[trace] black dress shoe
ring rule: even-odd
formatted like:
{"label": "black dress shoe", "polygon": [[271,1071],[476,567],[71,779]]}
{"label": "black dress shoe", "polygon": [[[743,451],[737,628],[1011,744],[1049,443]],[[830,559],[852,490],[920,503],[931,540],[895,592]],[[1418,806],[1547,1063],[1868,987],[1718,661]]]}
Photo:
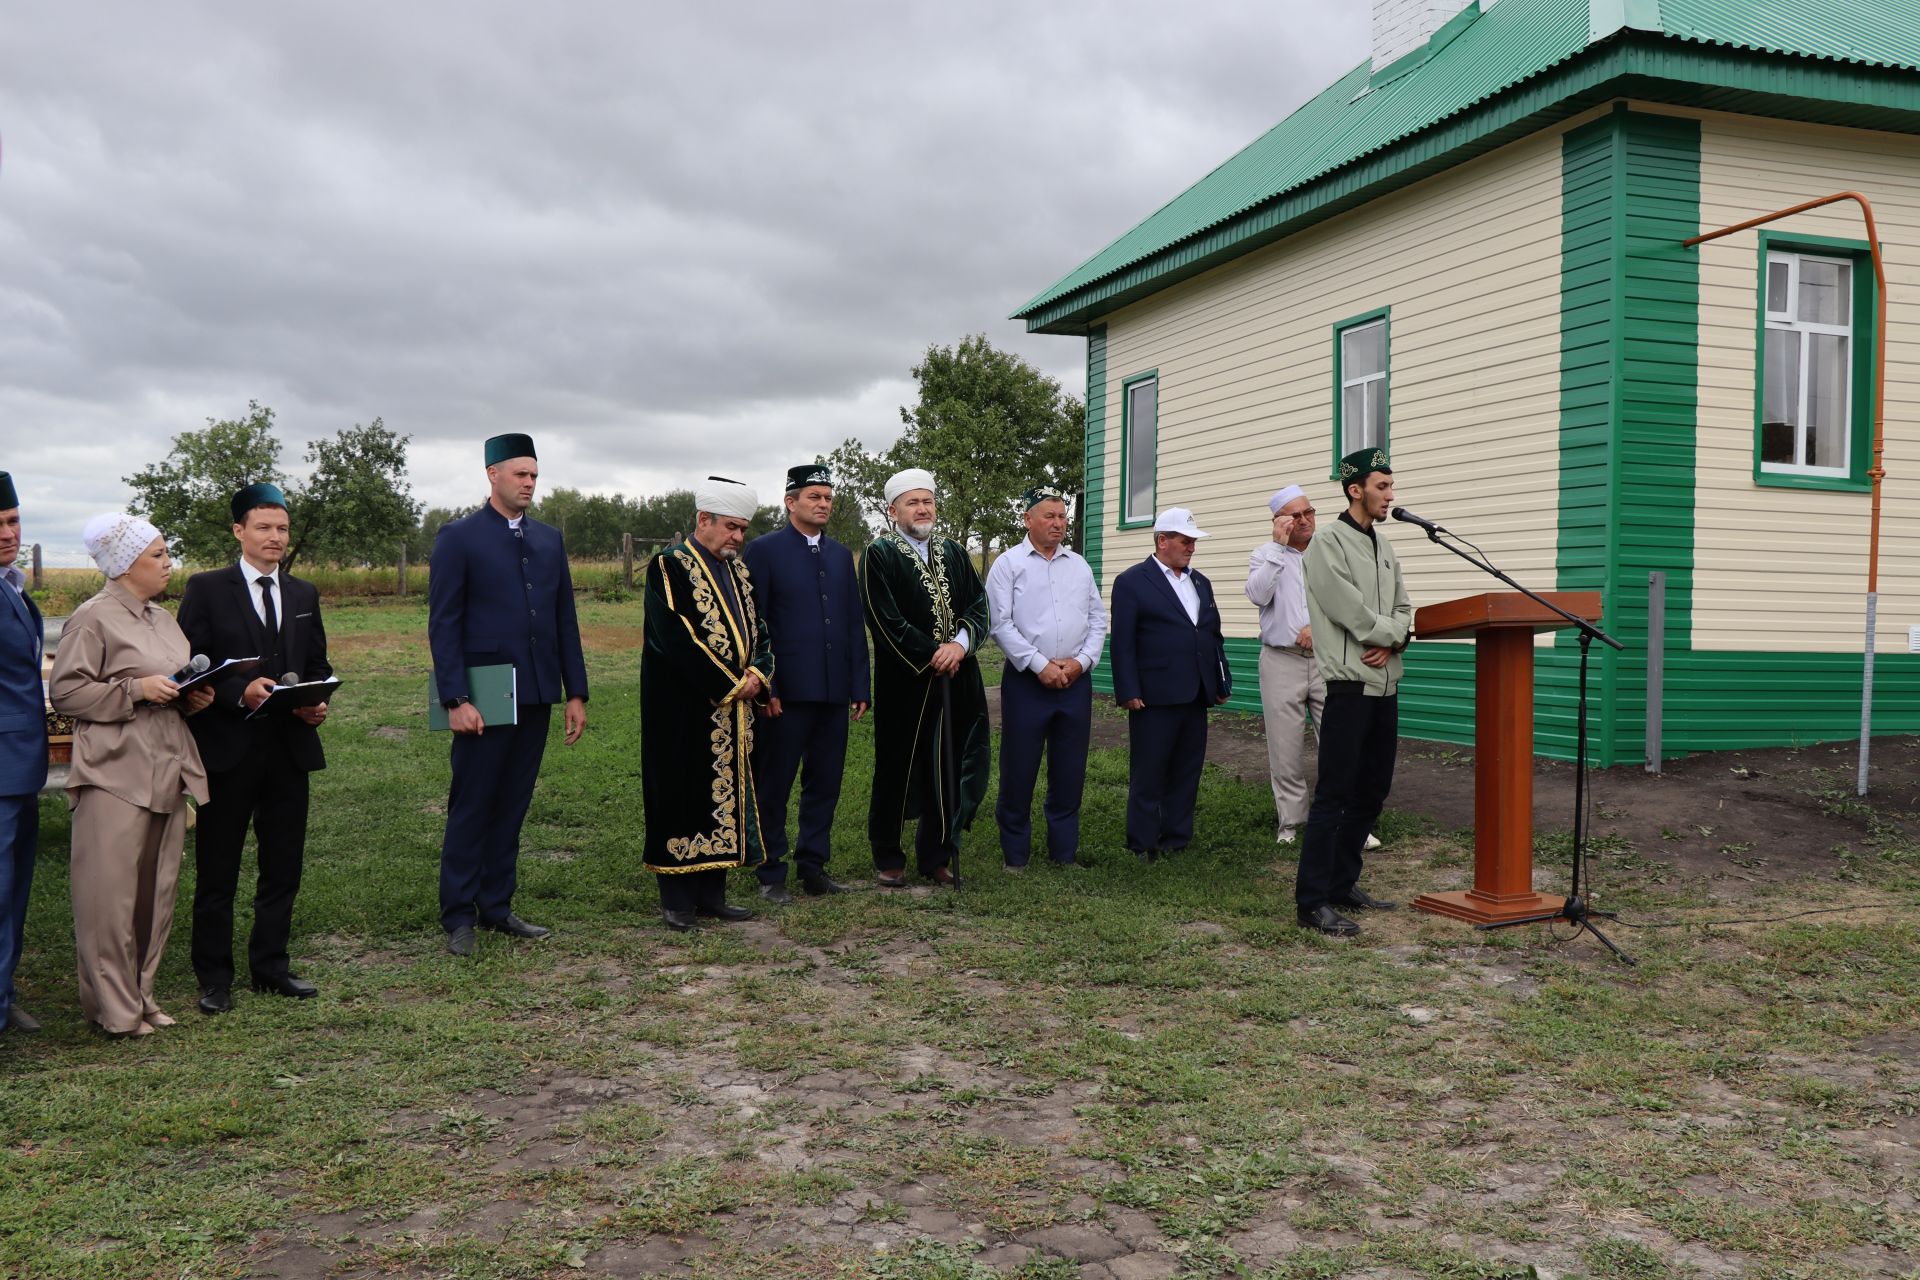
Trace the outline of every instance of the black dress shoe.
{"label": "black dress shoe", "polygon": [[537,939],[549,936],[553,932],[549,928],[530,924],[511,912],[497,922],[483,922],[480,927],[514,937],[525,939]]}
{"label": "black dress shoe", "polygon": [[1398,904],[1394,902],[1374,898],[1356,887],[1345,899],[1339,902],[1339,906],[1352,910],[1373,910],[1388,911],[1396,909]]}
{"label": "black dress shoe", "polygon": [[1299,912],[1296,917],[1301,927],[1312,929],[1329,936],[1348,937],[1357,935],[1360,931],[1359,924],[1341,915],[1331,905],[1323,905],[1308,912]]}
{"label": "black dress shoe", "polygon": [[197,1002],[199,1010],[204,1014],[211,1015],[223,1014],[232,1010],[232,1002],[230,988],[224,985],[204,987]]}
{"label": "black dress shoe", "polygon": [[894,889],[907,887],[908,882],[904,871],[878,871],[876,875],[876,881],[880,887]]}
{"label": "black dress shoe", "polygon": [[447,935],[446,947],[449,953],[458,957],[471,957],[477,952],[477,935],[473,925],[461,925]]}
{"label": "black dress shoe", "polygon": [[3,1029],[29,1034],[38,1032],[42,1029],[40,1022],[15,1003],[9,1008]]}
{"label": "black dress shoe", "polygon": [[310,982],[289,974],[273,978],[253,978],[251,985],[255,993],[274,994],[295,999],[307,999],[316,997],[318,993],[317,987]]}
{"label": "black dress shoe", "polygon": [[802,887],[807,894],[813,896],[824,896],[851,892],[851,886],[834,880],[827,876],[822,875],[815,877],[806,877],[802,879]]}
{"label": "black dress shoe", "polygon": [[765,900],[774,905],[783,907],[792,905],[793,898],[784,884],[764,884],[759,887],[759,894]]}
{"label": "black dress shoe", "polygon": [[693,932],[696,928],[696,922],[692,913],[662,909],[662,921],[671,929],[678,932]]}
{"label": "black dress shoe", "polygon": [[722,902],[719,906],[701,906],[697,908],[697,913],[702,916],[733,922],[745,921],[754,918],[755,913],[752,909]]}
{"label": "black dress shoe", "polygon": [[1133,855],[1144,863],[1152,863],[1158,860],[1161,854],[1156,850],[1133,849]]}

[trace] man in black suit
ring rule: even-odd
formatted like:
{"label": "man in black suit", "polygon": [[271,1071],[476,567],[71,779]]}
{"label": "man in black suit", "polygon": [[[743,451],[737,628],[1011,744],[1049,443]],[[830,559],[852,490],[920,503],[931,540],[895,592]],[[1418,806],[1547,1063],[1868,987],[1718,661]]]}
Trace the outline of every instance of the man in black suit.
{"label": "man in black suit", "polygon": [[1208,707],[1225,702],[1232,692],[1220,616],[1208,578],[1190,568],[1197,539],[1210,536],[1195,526],[1190,511],[1175,507],[1160,514],[1154,525],[1155,555],[1117,575],[1112,590],[1111,660],[1115,701],[1129,712],[1130,773],[1125,835],[1129,848],[1145,861],[1186,848],[1192,837],[1196,796],[1206,752]]}
{"label": "man in black suit", "polygon": [[241,555],[236,565],[194,575],[188,582],[177,618],[194,651],[215,661],[260,655],[258,671],[215,680],[215,700],[207,713],[188,720],[209,776],[210,801],[198,810],[191,957],[202,991],[198,1008],[214,1015],[231,1009],[233,907],[248,825],[257,837],[259,870],[248,956],[253,989],[299,999],[316,996],[316,986],[290,973],[287,950],[293,906],[301,879],[309,804],[309,773],[325,767],[317,727],[326,719],[327,704],[247,718],[286,672],[310,683],[331,676],[317,589],[280,569],[290,541],[285,495],[272,484],[254,484],[234,495],[230,508]]}

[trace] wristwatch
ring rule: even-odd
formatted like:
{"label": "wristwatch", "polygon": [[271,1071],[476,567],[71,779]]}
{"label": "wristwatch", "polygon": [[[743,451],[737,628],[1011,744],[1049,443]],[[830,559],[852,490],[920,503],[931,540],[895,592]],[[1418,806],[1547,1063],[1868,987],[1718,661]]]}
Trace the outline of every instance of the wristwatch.
{"label": "wristwatch", "polygon": [[442,704],[444,708],[450,711],[458,706],[471,703],[471,697],[463,695],[454,698],[444,699]]}

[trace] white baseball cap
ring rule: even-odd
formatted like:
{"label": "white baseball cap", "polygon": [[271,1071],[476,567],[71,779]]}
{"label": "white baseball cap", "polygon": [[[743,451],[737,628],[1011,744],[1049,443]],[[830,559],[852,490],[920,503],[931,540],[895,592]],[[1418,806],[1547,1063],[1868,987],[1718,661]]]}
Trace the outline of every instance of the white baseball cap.
{"label": "white baseball cap", "polygon": [[1212,536],[1196,526],[1190,510],[1176,507],[1168,509],[1160,513],[1153,527],[1155,533],[1165,532],[1179,534],[1198,539]]}

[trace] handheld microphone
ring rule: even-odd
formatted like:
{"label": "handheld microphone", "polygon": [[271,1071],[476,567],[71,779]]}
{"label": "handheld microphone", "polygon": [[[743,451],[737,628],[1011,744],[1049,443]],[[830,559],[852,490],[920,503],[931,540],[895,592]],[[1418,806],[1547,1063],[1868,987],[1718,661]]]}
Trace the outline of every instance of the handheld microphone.
{"label": "handheld microphone", "polygon": [[289,687],[297,685],[301,683],[301,678],[299,674],[295,672],[289,672],[282,675],[277,683],[282,687]]}
{"label": "handheld microphone", "polygon": [[194,654],[186,665],[170,677],[174,683],[179,684],[184,683],[188,680],[207,671],[211,665],[210,659],[205,654]]}
{"label": "handheld microphone", "polygon": [[1441,533],[1448,532],[1445,528],[1416,514],[1404,507],[1393,507],[1390,513],[1392,518],[1399,521],[1413,524],[1426,530],[1430,533]]}

